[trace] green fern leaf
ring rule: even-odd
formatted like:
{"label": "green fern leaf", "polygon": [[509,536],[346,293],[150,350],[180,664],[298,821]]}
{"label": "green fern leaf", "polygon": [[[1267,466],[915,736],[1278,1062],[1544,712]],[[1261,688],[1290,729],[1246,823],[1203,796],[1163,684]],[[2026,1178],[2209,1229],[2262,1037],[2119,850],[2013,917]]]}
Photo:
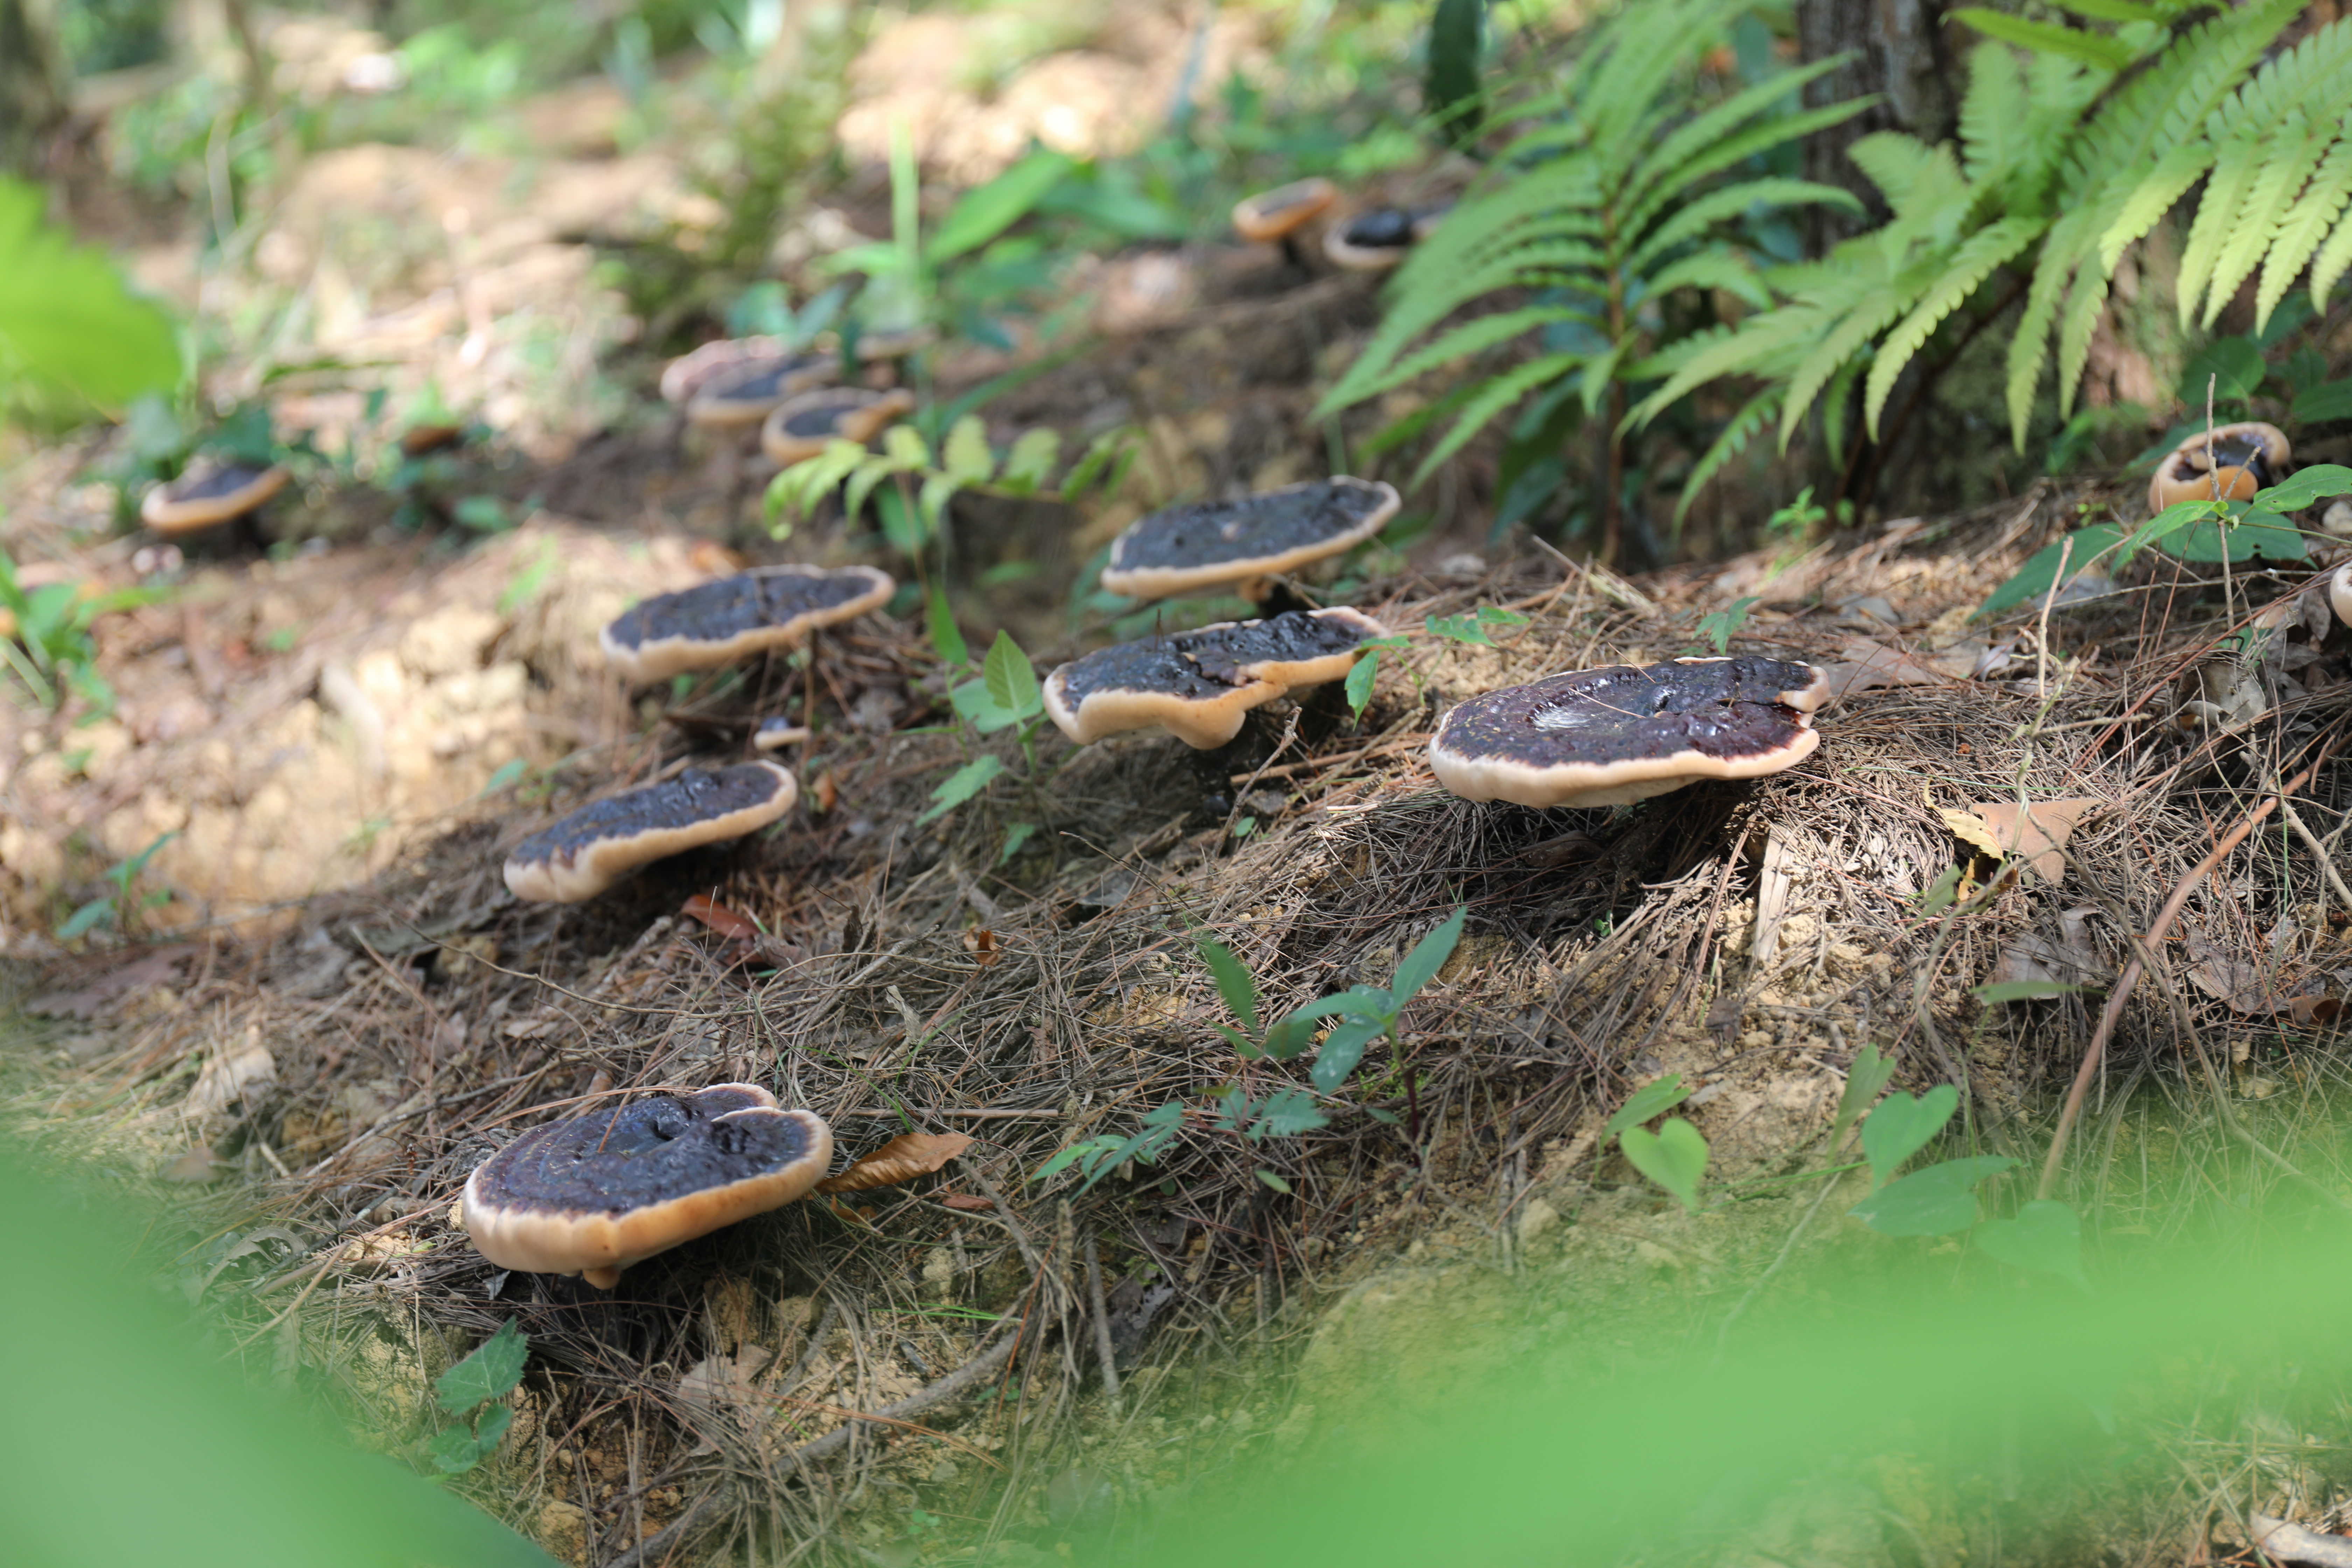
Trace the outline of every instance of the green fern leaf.
{"label": "green fern leaf", "polygon": [[[2306,262],[2311,260],[2352,194],[2352,142],[2337,141],[2281,224],[2265,263],[2257,292],[2257,330],[2266,322]],[[2324,291],[2314,302],[2324,310]]]}
{"label": "green fern leaf", "polygon": [[1478,317],[1446,331],[1413,353],[1395,361],[1386,371],[1350,390],[1349,403],[1360,402],[1392,389],[1439,365],[1465,358],[1562,321],[1585,314],[1547,303]]}
{"label": "green fern leaf", "polygon": [[2108,279],[2105,274],[2087,265],[2078,268],[2060,320],[2057,374],[2061,418],[2071,416],[2078,389],[2086,365],[2089,348],[2108,296]]}
{"label": "green fern leaf", "polygon": [[2028,298],[2011,344],[2005,391],[2015,446],[2022,452],[2033,399],[2047,357],[2050,331],[2072,268],[2064,258],[2081,240],[2087,224],[2079,209],[2059,219],[2046,236],[2037,258]]}
{"label": "green fern leaf", "polygon": [[1768,309],[1773,301],[1768,287],[1743,255],[1728,249],[1698,251],[1670,264],[1644,280],[1644,293],[1654,298],[1683,288],[1722,290],[1759,310]]}
{"label": "green fern leaf", "polygon": [[2330,236],[2312,262],[2311,276],[2312,299],[2315,310],[2325,310],[2327,295],[2352,265],[2352,216],[2347,216]]}
{"label": "green fern leaf", "polygon": [[1872,363],[1864,394],[1864,423],[1874,440],[1878,437],[1880,415],[1901,371],[1920,350],[1941,322],[1975,293],[1992,272],[2019,255],[2041,235],[2045,226],[2036,218],[2018,216],[2001,220],[1972,236],[1957,249],[1941,275],[1928,287],[1906,318],[1886,336]]}
{"label": "green fern leaf", "polygon": [[1629,273],[1640,275],[1673,247],[1697,238],[1712,225],[1759,209],[1782,209],[1802,205],[1833,205],[1859,214],[1863,205],[1850,193],[1839,187],[1790,178],[1764,178],[1713,189],[1676,207],[1643,237],[1622,264]]}
{"label": "green fern leaf", "polygon": [[1698,493],[1720,470],[1748,447],[1757,434],[1768,425],[1778,411],[1780,400],[1778,388],[1768,388],[1757,394],[1735,414],[1693,467],[1685,479],[1672,518],[1678,528]]}
{"label": "green fern leaf", "polygon": [[1784,451],[1818,392],[1846,362],[1864,352],[1876,335],[1905,314],[1916,300],[1923,269],[1914,268],[1895,279],[1860,297],[1835,326],[1810,351],[1789,379],[1781,417],[1780,443]]}
{"label": "green fern leaf", "polygon": [[2116,73],[2129,67],[2137,58],[2137,51],[2112,37],[2006,15],[1978,7],[1959,7],[1947,14],[1949,18],[1965,24],[1989,37],[2040,53],[2055,54]]}
{"label": "green fern leaf", "polygon": [[2129,188],[2117,215],[2099,238],[2099,256],[2102,268],[2111,273],[2126,247],[2146,235],[2212,164],[2215,153],[2210,144],[2200,140],[2169,150],[2146,175]]}
{"label": "green fern leaf", "polygon": [[1732,95],[1685,121],[1633,165],[1624,185],[1625,200],[1636,203],[1656,185],[1685,186],[1691,183],[1682,173],[1685,163],[1728,137],[1747,121],[1801,90],[1808,83],[1848,62],[1849,57],[1842,55],[1815,62],[1798,70],[1779,73]]}
{"label": "green fern leaf", "polygon": [[1844,122],[1868,107],[1869,100],[1856,100],[1819,109],[1777,117],[1728,137],[1690,159],[1675,170],[1672,181],[1654,187],[1645,196],[1622,212],[1618,227],[1620,234],[1640,234],[1674,199],[1704,180],[1748,160],[1801,141],[1819,131]]}
{"label": "green fern leaf", "polygon": [[2182,327],[2189,326],[2210,279],[2235,217],[2243,205],[2261,167],[2261,143],[2250,138],[2236,138],[2221,145],[2184,248],[2177,280],[2179,315]]}
{"label": "green fern leaf", "polygon": [[1687,338],[1660,357],[1666,379],[1631,411],[1633,429],[1647,425],[1667,407],[1700,385],[1732,374],[1772,374],[1784,367],[1792,368],[1797,355],[1824,330],[1836,312],[1828,308],[1801,302],[1755,314],[1738,325]]}
{"label": "green fern leaf", "polygon": [[1410,483],[1417,487],[1506,409],[1530,390],[1578,368],[1582,356],[1565,353],[1544,356],[1523,364],[1486,384],[1465,406],[1460,416],[1418,467]]}
{"label": "green fern leaf", "polygon": [[2132,0],[2061,0],[2062,8],[2080,16],[2122,24],[2137,22],[2159,23],[2181,7],[2160,7],[2137,4]]}
{"label": "green fern leaf", "polygon": [[1849,147],[1847,156],[1880,191],[1891,207],[1899,212],[1911,206],[1915,194],[1935,170],[1940,148],[1933,148],[1906,133],[1881,131],[1859,138]]}
{"label": "green fern leaf", "polygon": [[2254,182],[2216,261],[2203,325],[2210,330],[2223,303],[2231,298],[2273,247],[2284,222],[2336,136],[2338,126],[2311,124],[2296,110],[2279,128],[2270,154]]}
{"label": "green fern leaf", "polygon": [[1969,180],[1981,184],[2010,165],[2020,154],[2020,135],[2029,120],[2025,82],[2015,54],[2004,45],[1988,40],[1969,52],[1969,86],[1960,109],[1959,132],[1963,152],[1962,167]]}

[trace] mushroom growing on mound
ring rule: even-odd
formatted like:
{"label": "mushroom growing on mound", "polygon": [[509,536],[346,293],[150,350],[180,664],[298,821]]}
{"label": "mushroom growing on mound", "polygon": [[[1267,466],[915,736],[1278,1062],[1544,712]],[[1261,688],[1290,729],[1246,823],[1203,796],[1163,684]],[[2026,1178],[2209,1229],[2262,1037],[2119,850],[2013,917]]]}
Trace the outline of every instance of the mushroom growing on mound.
{"label": "mushroom growing on mound", "polygon": [[1328,180],[1317,176],[1296,181],[1244,198],[1232,211],[1232,224],[1237,234],[1250,242],[1280,244],[1286,258],[1295,266],[1301,262],[1297,245],[1298,230],[1334,205],[1339,191]]}
{"label": "mushroom growing on mound", "polygon": [[1225,744],[1239,732],[1245,712],[1295,689],[1344,678],[1364,640],[1388,635],[1382,625],[1354,608],[1338,607],[1311,612],[1292,612],[1262,620],[1222,624],[1101,649],[1056,668],[1044,684],[1046,712],[1074,742],[1086,744],[1117,732],[1158,725],[1201,751]]}
{"label": "mushroom growing on mound", "polygon": [[751,360],[715,372],[694,390],[685,404],[687,421],[698,426],[719,430],[740,430],[758,426],[780,405],[797,395],[824,385],[833,379],[838,362],[830,356],[817,353],[801,353]]}
{"label": "mushroom growing on mound", "polygon": [[595,896],[635,868],[702,846],[747,835],[782,817],[796,803],[798,789],[791,773],[774,763],[759,761],[713,771],[688,768],[676,776],[594,802],[517,844],[503,865],[504,880],[517,898],[533,901],[576,902]]}
{"label": "mushroom growing on mound", "polygon": [[1324,247],[1327,258],[1342,269],[1365,271],[1386,270],[1401,265],[1414,246],[1426,236],[1437,215],[1416,213],[1395,207],[1380,207],[1358,213],[1325,232]]}
{"label": "mushroom growing on mound", "polygon": [[2263,421],[2242,421],[2193,433],[2163,459],[2151,480],[2147,498],[2152,513],[2181,501],[2196,500],[2247,500],[2283,479],[2292,452],[2287,437],[2276,426]]}
{"label": "mushroom growing on mound", "polygon": [[150,489],[141,503],[141,520],[156,531],[166,534],[187,533],[247,516],[285,489],[291,476],[280,464],[259,467],[241,463],[199,459],[176,479]]}
{"label": "mushroom growing on mound", "polygon": [[1704,779],[1743,779],[1780,772],[1811,755],[1820,742],[1811,717],[1831,693],[1828,675],[1810,664],[1743,657],[1681,659],[1645,667],[1615,666],[1568,673],[1468,699],[1447,713],[1430,746],[1432,766],[1445,789],[1470,801],[1503,800],[1533,807],[1586,807],[1630,804]]}
{"label": "mushroom growing on mound", "polygon": [[527,1131],[473,1170],[465,1187],[459,1216],[476,1249],[500,1268],[583,1276],[598,1288],[612,1289],[623,1269],[700,1236],[799,1199],[824,1175],[832,1157],[832,1137],[824,1121],[808,1110],[781,1110],[773,1095],[753,1084],[724,1083],[687,1094],[660,1093],[621,1107],[556,1121]]}
{"label": "mushroom growing on mound", "polygon": [[767,416],[760,434],[763,454],[782,468],[821,455],[833,440],[845,438],[864,446],[887,426],[914,411],[915,396],[904,389],[878,391],[852,387],[829,387],[799,394],[775,407]]}
{"label": "mushroom growing on mound", "polygon": [[1099,580],[1104,590],[1134,597],[1154,599],[1284,574],[1343,552],[1377,534],[1399,508],[1400,497],[1391,485],[1338,475],[1228,500],[1195,502],[1160,510],[1138,520],[1117,536]]}
{"label": "mushroom growing on mound", "polygon": [[608,660],[633,682],[649,682],[687,671],[719,668],[768,649],[796,645],[812,632],[883,606],[895,592],[895,580],[878,569],[864,565],[827,569],[798,564],[757,569],[646,599],[616,617],[600,635],[600,645]]}

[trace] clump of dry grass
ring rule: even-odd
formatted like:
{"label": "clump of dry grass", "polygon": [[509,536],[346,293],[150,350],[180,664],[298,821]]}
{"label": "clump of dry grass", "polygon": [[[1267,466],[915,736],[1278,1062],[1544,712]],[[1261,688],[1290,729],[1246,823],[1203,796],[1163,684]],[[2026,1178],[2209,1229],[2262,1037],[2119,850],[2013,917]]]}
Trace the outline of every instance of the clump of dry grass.
{"label": "clump of dry grass", "polygon": [[[2107,972],[2218,837],[2343,721],[2352,684],[2305,671],[2301,696],[2230,735],[2145,721],[2229,618],[2175,582],[2018,629],[2008,675],[1864,692],[1826,714],[1815,761],[1756,786],[1703,785],[1608,816],[1472,806],[1438,792],[1421,758],[1434,717],[1465,694],[1572,667],[1696,650],[1695,618],[1760,574],[1741,563],[1633,584],[1529,559],[1477,577],[1378,584],[1355,601],[1397,626],[1498,603],[1531,617],[1496,648],[1424,640],[1388,662],[1360,728],[1326,703],[1264,714],[1213,770],[1160,738],[1097,746],[929,828],[915,826],[930,788],[971,742],[920,727],[907,693],[939,684],[922,651],[888,637],[828,637],[801,671],[777,664],[706,695],[623,757],[625,779],[644,779],[799,696],[835,721],[797,762],[824,811],[737,854],[687,857],[579,909],[515,905],[496,879],[503,846],[615,780],[574,771],[529,805],[509,795],[368,889],[320,900],[268,946],[205,948],[145,1016],[113,1016],[61,1071],[47,1112],[99,1120],[121,1152],[200,1136],[237,1163],[289,1240],[223,1266],[244,1342],[331,1368],[388,1432],[413,1429],[414,1380],[511,1316],[532,1336],[531,1420],[489,1476],[491,1499],[581,1561],[628,1561],[637,1541],[802,1542],[849,1562],[876,1498],[962,1498],[975,1539],[1022,1524],[1043,1478],[1070,1476],[1078,1416],[1140,1412],[1208,1363],[1193,1347],[1275,1359],[1311,1324],[1311,1305],[1385,1252],[1438,1226],[1506,1270],[1522,1245],[1510,1219],[1532,1194],[1620,1181],[1599,1122],[1636,1085],[1670,1069],[1703,1090],[1691,1108],[1729,1173],[1781,1171],[1824,1126],[1853,1051],[1877,1044],[1915,1080],[1964,1084],[1980,1136],[2022,1152],[2090,1029],[2079,998],[1985,1007],[1971,992],[2030,936]],[[845,1160],[906,1129],[969,1132],[979,1143],[932,1186],[793,1208],[632,1269],[611,1296],[562,1279],[504,1277],[467,1247],[446,1213],[470,1166],[534,1119],[613,1093],[751,1078],[833,1122]],[[2111,1060],[2120,1071],[2173,1073],[2196,1036],[2259,1031],[2299,1053],[2321,1024],[2232,1009],[2346,964],[2307,842],[2266,834],[2188,897],[2186,922],[2208,947],[2164,953],[2126,1012]],[[1272,1013],[1388,973],[1398,956],[1460,904],[1470,935],[1409,1013],[1401,1060],[1377,1045],[1318,1132],[1257,1143],[1215,1127],[1212,1094],[1295,1082],[1299,1066],[1239,1060],[1214,1032],[1224,1013],[1195,946],[1213,935],[1243,957]],[[1853,650],[1833,606],[1876,594],[1928,645],[2062,519],[2074,498],[2053,494],[1792,566],[1801,603],[1766,602],[1734,647],[1831,662]],[[1922,897],[1963,855],[1940,810],[2071,795],[2108,802],[2072,836],[2060,886],[2016,877],[1948,909]],[[1163,1158],[1092,1186],[1029,1179],[1053,1152],[1173,1101],[1196,1111]],[[239,1041],[268,1046],[269,1080],[192,1122],[181,1082]],[[679,912],[698,893],[758,920],[761,935],[727,938]],[[2335,763],[2298,800],[2339,824],[2352,774]],[[1010,822],[1042,822],[1031,850],[997,864]],[[2211,995],[2209,948],[2250,967]]]}

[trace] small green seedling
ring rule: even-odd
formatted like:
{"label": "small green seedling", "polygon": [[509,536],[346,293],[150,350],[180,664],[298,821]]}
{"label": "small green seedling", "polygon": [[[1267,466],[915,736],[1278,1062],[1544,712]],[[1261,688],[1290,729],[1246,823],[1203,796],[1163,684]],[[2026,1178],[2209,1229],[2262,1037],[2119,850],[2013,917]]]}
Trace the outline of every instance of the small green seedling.
{"label": "small green seedling", "polygon": [[1699,1210],[1698,1189],[1711,1152],[1705,1139],[1691,1123],[1680,1118],[1669,1118],[1655,1134],[1639,1127],[1628,1127],[1619,1135],[1620,1148],[1635,1169],[1680,1202],[1687,1213],[1696,1213]]}
{"label": "small green seedling", "polygon": [[1752,607],[1760,601],[1757,595],[1746,595],[1736,599],[1729,606],[1701,618],[1697,624],[1697,632],[1710,642],[1718,657],[1726,653],[1730,640],[1744,625]]}
{"label": "small green seedling", "polygon": [[1370,639],[1361,644],[1360,656],[1350,668],[1344,684],[1344,692],[1354,717],[1360,719],[1372,696],[1381,651],[1409,647],[1409,639],[1400,635]]}
{"label": "small green seedling", "polygon": [[1260,1033],[1255,983],[1246,969],[1224,944],[1202,938],[1198,946],[1225,1003],[1245,1032],[1221,1024],[1216,1027],[1245,1059],[1261,1056],[1284,1061],[1301,1054],[1313,1040],[1316,1026],[1326,1019],[1340,1019],[1326,1034],[1309,1077],[1318,1090],[1331,1094],[1358,1066],[1369,1043],[1385,1034],[1401,1050],[1397,1027],[1405,1005],[1435,976],[1459,941],[1467,917],[1465,906],[1423,938],[1399,963],[1388,988],[1361,985],[1306,1004]]}
{"label": "small green seedling", "polygon": [[1181,1103],[1171,1101],[1145,1114],[1139,1131],[1127,1139],[1103,1135],[1081,1141],[1056,1152],[1031,1176],[1031,1181],[1043,1181],[1074,1165],[1085,1178],[1079,1189],[1081,1194],[1129,1160],[1152,1165],[1182,1131],[1185,1112]]}
{"label": "small green seedling", "polygon": [[1603,1136],[1617,1137],[1629,1129],[1639,1127],[1687,1100],[1693,1091],[1685,1085],[1680,1074],[1668,1074],[1636,1090],[1605,1124]]}
{"label": "small green seedling", "polygon": [[1488,635],[1489,628],[1516,628],[1528,625],[1528,617],[1523,614],[1490,605],[1480,605],[1475,613],[1454,616],[1424,617],[1424,629],[1432,636],[1473,646],[1496,647]]}
{"label": "small green seedling", "polygon": [[436,1381],[436,1400],[444,1413],[465,1419],[440,1431],[432,1440],[428,1451],[436,1468],[449,1475],[469,1472],[498,1447],[512,1421],[513,1408],[499,1402],[519,1384],[528,1357],[530,1342],[515,1320],[509,1320],[487,1341]]}
{"label": "small green seedling", "polygon": [[176,830],[161,836],[134,856],[110,868],[105,875],[112,886],[112,892],[80,905],[59,927],[56,935],[59,941],[71,941],[110,921],[120,931],[130,932],[138,910],[159,906],[171,899],[169,889],[155,889],[134,900],[131,888],[159,851],[179,834]]}

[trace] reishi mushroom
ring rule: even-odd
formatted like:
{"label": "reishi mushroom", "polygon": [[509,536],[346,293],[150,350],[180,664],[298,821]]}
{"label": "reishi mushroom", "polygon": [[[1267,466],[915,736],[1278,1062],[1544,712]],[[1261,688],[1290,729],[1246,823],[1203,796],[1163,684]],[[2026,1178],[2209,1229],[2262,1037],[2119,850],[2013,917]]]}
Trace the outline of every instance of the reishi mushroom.
{"label": "reishi mushroom", "polygon": [[747,835],[782,817],[797,801],[798,787],[792,774],[774,762],[756,761],[712,771],[688,768],[676,776],[596,801],[517,844],[503,865],[504,881],[517,899],[545,902],[574,902],[593,898],[635,868],[702,846]]}
{"label": "reishi mushroom", "polygon": [[1189,503],[1155,511],[1130,524],[1115,539],[1099,581],[1104,590],[1151,600],[1292,572],[1373,537],[1399,510],[1400,497],[1389,483],[1337,476],[1228,500]]}
{"label": "reishi mushroom", "polygon": [[230,461],[198,459],[176,479],[150,489],[142,500],[141,518],[152,529],[164,534],[184,534],[246,517],[280,492],[289,481],[289,471],[281,465],[260,467]]}
{"label": "reishi mushroom", "polygon": [[760,426],[779,405],[800,394],[822,386],[831,380],[839,363],[830,356],[815,353],[794,353],[765,359],[750,359],[738,365],[719,370],[702,382],[685,401],[686,416],[689,424],[716,430],[739,430]]}
{"label": "reishi mushroom", "polygon": [[768,649],[796,645],[814,630],[845,621],[887,604],[897,587],[889,574],[865,564],[832,569],[801,565],[782,565],[757,569],[646,599],[612,621],[600,635],[600,645],[609,662],[634,682],[650,682],[686,671],[719,668]]}
{"label": "reishi mushroom", "polygon": [[614,1288],[623,1269],[697,1237],[799,1199],[824,1176],[833,1154],[827,1124],[809,1110],[781,1110],[774,1096],[756,1084],[723,1083],[686,1094],[660,1093],[620,1107],[556,1121],[528,1131],[476,1167],[466,1184],[459,1215],[475,1248],[499,1268],[581,1276],[603,1289]]}
{"label": "reishi mushroom", "polygon": [[763,454],[782,468],[821,455],[834,439],[848,439],[864,446],[882,430],[914,411],[916,399],[905,389],[877,391],[855,387],[825,387],[800,394],[777,405],[767,416],[760,433]]}
{"label": "reishi mushroom", "polygon": [[792,358],[794,352],[782,337],[761,335],[712,341],[674,359],[666,365],[658,383],[659,394],[664,402],[683,407],[709,382],[755,362],[766,363]]}
{"label": "reishi mushroom", "polygon": [[1312,612],[1290,612],[1265,619],[1220,624],[1098,650],[1055,669],[1043,685],[1045,711],[1070,740],[1082,745],[1122,731],[1159,725],[1194,748],[1204,751],[1229,742],[1238,733],[1246,712],[1292,690],[1344,678],[1364,640],[1388,635],[1381,624],[1352,607],[1336,607]]}
{"label": "reishi mushroom", "polygon": [[1334,205],[1339,192],[1329,180],[1315,175],[1244,198],[1232,210],[1233,227],[1244,239],[1259,243],[1278,243],[1293,266],[1304,265],[1297,249],[1297,231]]}
{"label": "reishi mushroom", "polygon": [[2187,500],[2246,500],[2283,479],[2292,452],[2287,437],[2275,426],[2261,421],[2242,421],[2193,433],[2162,460],[2151,480],[2147,498],[2152,513]]}
{"label": "reishi mushroom", "polygon": [[1402,264],[1414,246],[1427,235],[1436,215],[1417,213],[1396,207],[1379,207],[1361,212],[1325,232],[1324,248],[1327,258],[1342,269],[1366,271],[1391,269]]}
{"label": "reishi mushroom", "polygon": [[1810,756],[1821,741],[1811,718],[1831,693],[1829,676],[1811,664],[1748,657],[1679,659],[1644,667],[1615,666],[1567,673],[1470,698],[1447,713],[1430,746],[1431,765],[1446,790],[1471,801],[1504,800],[1532,807],[1616,805],[1670,792],[1699,780],[1751,778],[1781,771]]}

